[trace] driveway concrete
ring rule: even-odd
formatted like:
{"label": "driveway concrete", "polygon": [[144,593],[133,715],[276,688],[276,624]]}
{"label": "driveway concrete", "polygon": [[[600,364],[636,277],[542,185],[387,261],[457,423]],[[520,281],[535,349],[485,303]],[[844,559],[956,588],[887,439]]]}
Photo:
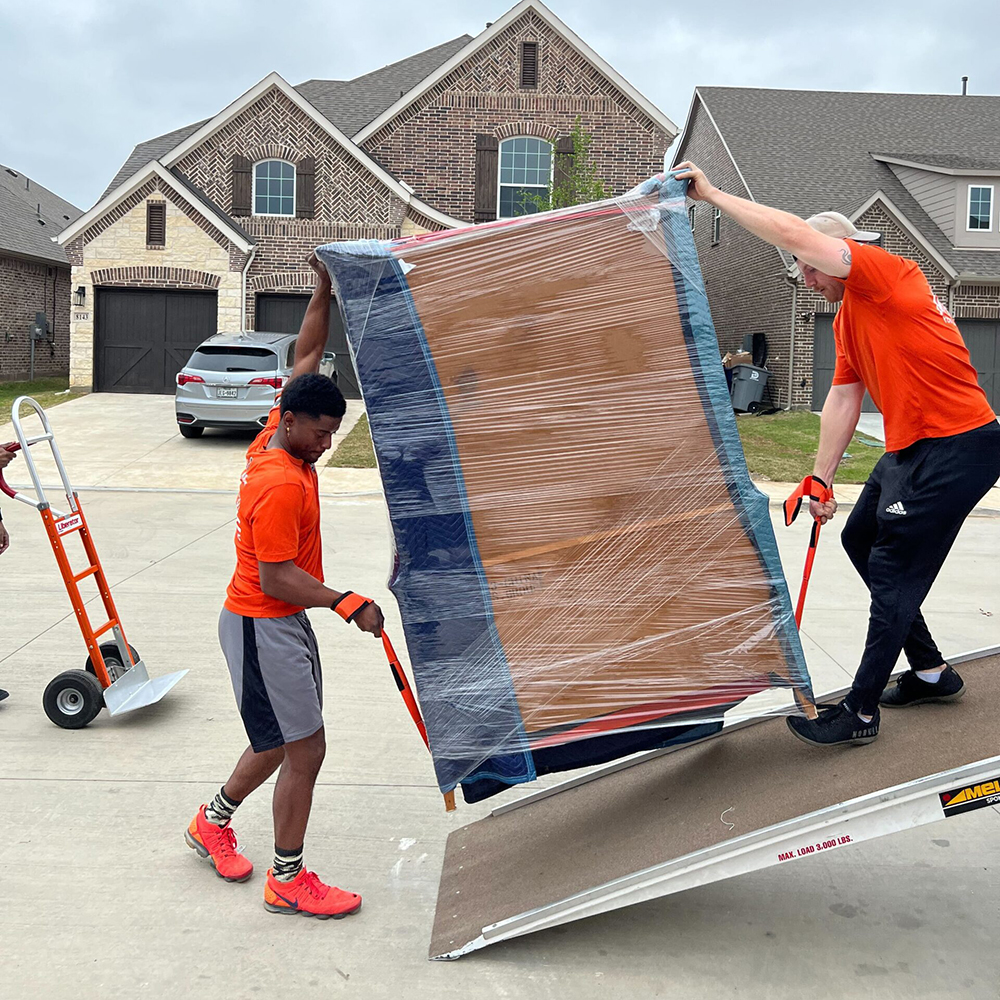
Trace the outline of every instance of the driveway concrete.
{"label": "driveway concrete", "polygon": [[877,412],[871,413],[865,412],[860,415],[857,427],[858,431],[874,439],[884,443],[885,437],[883,418],[881,413]]}
{"label": "driveway concrete", "polygon": [[[744,997],[749,998],[996,998],[1000,925],[1000,814],[991,808],[492,947],[454,964],[427,963],[426,955],[445,840],[449,830],[486,814],[489,803],[445,814],[428,761],[375,643],[330,614],[312,613],[326,666],[329,752],[317,792],[305,857],[321,874],[366,895],[363,913],[342,922],[279,919],[261,907],[262,876],[271,852],[270,805],[266,788],[240,808],[236,824],[242,845],[259,869],[244,886],[223,883],[183,845],[182,832],[196,807],[217,790],[245,742],[216,635],[217,613],[233,562],[231,495],[106,491],[82,496],[128,632],[154,675],[188,666],[191,672],[160,705],[112,721],[104,714],[84,732],[59,731],[41,713],[40,694],[52,675],[83,664],[83,648],[37,517],[27,506],[4,505],[13,546],[0,560],[0,682],[13,696],[0,705],[0,946],[2,995],[21,1000],[269,996],[420,998]],[[925,606],[929,623],[949,652],[995,643],[1000,615],[1000,518],[973,517]],[[836,523],[824,534],[806,612],[805,643],[818,689],[846,685],[863,641],[866,596],[836,543]],[[379,498],[323,498],[326,575],[381,601],[392,635],[400,636],[397,611],[384,586],[390,550],[385,511]],[[798,580],[808,528],[777,529],[789,580]],[[857,767],[879,747],[857,752]]]}
{"label": "driveway concrete", "polygon": [[[62,404],[46,411],[74,487],[126,487],[140,489],[235,490],[245,464],[245,451],[255,435],[254,431],[206,430],[202,438],[190,440],[180,437],[175,419],[173,396],[95,393]],[[380,491],[377,470],[321,469],[321,491],[330,493]],[[44,485],[59,483],[54,464],[42,446],[35,445],[33,450]],[[363,412],[361,401],[351,399],[336,441],[343,441]],[[29,480],[20,461],[11,466],[6,476],[10,483],[25,486]],[[15,438],[11,424],[0,425],[0,443]],[[39,425],[34,417],[25,420],[25,428]]]}

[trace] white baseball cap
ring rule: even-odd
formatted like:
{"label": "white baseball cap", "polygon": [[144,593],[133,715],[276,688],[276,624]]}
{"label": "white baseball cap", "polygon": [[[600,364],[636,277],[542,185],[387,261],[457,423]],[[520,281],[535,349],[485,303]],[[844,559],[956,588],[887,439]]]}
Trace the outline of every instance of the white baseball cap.
{"label": "white baseball cap", "polygon": [[839,212],[831,211],[825,211],[812,216],[806,220],[807,224],[820,233],[836,238],[849,239],[859,242],[875,242],[881,238],[881,234],[877,232],[858,230],[848,218]]}

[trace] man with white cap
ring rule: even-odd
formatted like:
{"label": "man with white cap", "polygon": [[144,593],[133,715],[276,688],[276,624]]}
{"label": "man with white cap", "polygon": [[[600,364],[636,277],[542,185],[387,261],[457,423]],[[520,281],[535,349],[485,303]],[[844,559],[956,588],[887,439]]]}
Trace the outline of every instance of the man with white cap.
{"label": "man with white cap", "polygon": [[[872,595],[866,648],[849,694],[839,706],[821,711],[815,721],[793,716],[786,721],[795,736],[816,746],[870,743],[879,735],[880,707],[897,708],[961,698],[966,688],[957,671],[942,659],[919,610],[967,515],[1000,477],[1000,429],[953,318],[935,296],[917,264],[872,245],[880,234],[859,230],[841,213],[823,212],[807,220],[717,190],[698,167],[685,161],[675,168],[678,178],[689,180],[688,196],[713,205],[756,236],[793,254],[806,285],[840,307],[834,325],[837,358],[833,384],[823,407],[819,445],[812,478],[830,494],[827,501],[810,500],[810,514],[824,524],[838,509],[832,494],[833,477],[857,425],[866,388],[884,416],[886,453],[876,466],[842,532],[843,545]],[[902,649],[910,666],[893,687],[885,688]]]}

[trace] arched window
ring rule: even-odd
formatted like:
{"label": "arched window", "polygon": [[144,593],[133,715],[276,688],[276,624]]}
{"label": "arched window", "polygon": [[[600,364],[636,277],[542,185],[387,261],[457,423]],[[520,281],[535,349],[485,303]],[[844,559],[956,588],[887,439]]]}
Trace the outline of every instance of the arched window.
{"label": "arched window", "polygon": [[257,163],[254,168],[253,177],[253,202],[255,215],[276,216],[295,216],[295,168],[293,164],[279,160],[265,160]]}
{"label": "arched window", "polygon": [[498,218],[507,218],[536,213],[539,209],[537,203],[532,200],[531,195],[546,195],[552,179],[553,147],[549,142],[533,137],[514,137],[501,142],[499,148],[499,171]]}

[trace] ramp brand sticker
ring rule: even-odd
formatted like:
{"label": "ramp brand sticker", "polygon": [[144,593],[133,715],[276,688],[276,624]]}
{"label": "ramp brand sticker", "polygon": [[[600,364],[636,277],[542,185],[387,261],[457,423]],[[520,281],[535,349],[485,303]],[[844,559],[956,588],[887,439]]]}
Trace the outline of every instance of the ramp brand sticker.
{"label": "ramp brand sticker", "polygon": [[779,852],[777,856],[777,861],[782,862],[813,855],[817,853],[849,844],[854,842],[850,834],[840,836],[792,848],[791,850]]}
{"label": "ramp brand sticker", "polygon": [[57,532],[60,536],[81,526],[82,520],[80,515],[74,515],[55,522]]}
{"label": "ramp brand sticker", "polygon": [[990,780],[944,792],[939,795],[943,811],[946,817],[993,805],[1000,805],[1000,775]]}

